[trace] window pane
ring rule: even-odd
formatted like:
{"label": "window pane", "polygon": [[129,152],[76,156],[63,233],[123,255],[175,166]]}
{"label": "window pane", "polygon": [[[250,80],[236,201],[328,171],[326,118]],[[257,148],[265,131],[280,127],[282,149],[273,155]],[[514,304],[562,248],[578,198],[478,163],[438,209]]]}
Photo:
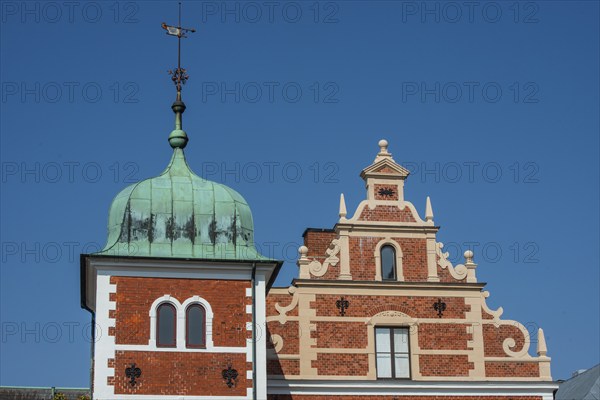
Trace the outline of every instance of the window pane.
{"label": "window pane", "polygon": [[187,327],[187,345],[194,347],[199,347],[204,345],[205,325],[204,308],[198,305],[193,305],[188,308],[186,321]]}
{"label": "window pane", "polygon": [[377,354],[377,377],[382,378],[392,378],[391,361],[391,355],[383,353],[384,354]]}
{"label": "window pane", "polygon": [[161,304],[158,309],[157,345],[161,346],[175,346],[175,309],[172,305],[168,304]]}
{"label": "window pane", "polygon": [[394,353],[408,353],[408,329],[394,329]]}
{"label": "window pane", "polygon": [[395,280],[395,249],[391,246],[383,246],[381,250],[381,264],[382,272],[381,270],[383,280]]}
{"label": "window pane", "polygon": [[396,378],[410,378],[410,372],[409,359],[408,354],[399,354],[401,355],[395,354],[395,370]]}
{"label": "window pane", "polygon": [[390,344],[390,330],[386,328],[376,328],[376,350],[378,353],[385,352],[389,353],[391,349]]}

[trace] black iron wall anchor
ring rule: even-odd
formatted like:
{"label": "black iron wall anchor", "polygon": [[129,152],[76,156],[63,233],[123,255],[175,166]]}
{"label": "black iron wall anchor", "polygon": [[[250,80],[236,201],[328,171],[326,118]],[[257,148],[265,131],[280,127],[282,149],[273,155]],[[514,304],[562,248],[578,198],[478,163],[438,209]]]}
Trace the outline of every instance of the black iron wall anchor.
{"label": "black iron wall anchor", "polygon": [[228,368],[223,370],[222,372],[222,376],[224,380],[225,380],[228,387],[231,388],[236,385],[236,381],[238,377],[238,371],[235,369],[233,369],[231,364],[228,364]]}
{"label": "black iron wall anchor", "polygon": [[438,314],[438,316],[440,319],[443,315],[443,313],[446,309],[446,303],[444,302],[439,298],[438,297],[438,301],[435,303],[433,305],[434,310],[436,310]]}
{"label": "black iron wall anchor", "polygon": [[131,386],[135,386],[137,382],[135,380],[141,376],[141,369],[137,367],[135,363],[134,363],[130,365],[132,366],[127,368],[126,367],[125,373],[126,377],[130,379],[129,383]]}
{"label": "black iron wall anchor", "polygon": [[341,316],[344,316],[347,308],[349,308],[349,301],[347,300],[343,297],[341,297],[339,301],[338,299],[336,302],[336,306],[339,310]]}

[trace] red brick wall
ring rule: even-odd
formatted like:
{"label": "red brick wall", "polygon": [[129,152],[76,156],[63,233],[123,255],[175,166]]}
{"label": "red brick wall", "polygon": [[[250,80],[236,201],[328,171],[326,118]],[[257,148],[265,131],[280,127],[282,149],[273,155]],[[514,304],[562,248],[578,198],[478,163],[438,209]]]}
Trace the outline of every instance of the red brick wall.
{"label": "red brick wall", "polygon": [[[245,396],[248,388],[252,386],[252,381],[246,379],[246,371],[252,369],[251,363],[246,363],[246,354],[182,352],[153,352],[117,351],[115,362],[115,376],[113,380],[115,388],[115,394],[164,395]],[[239,373],[235,387],[229,388],[222,377],[222,370],[228,368],[228,362]],[[125,373],[126,368],[130,367],[133,362],[141,371],[141,375],[135,386],[130,385]]]}
{"label": "red brick wall", "polygon": [[325,252],[328,248],[332,240],[337,237],[337,233],[328,231],[315,231],[307,230],[304,239],[304,245],[308,247],[309,251],[307,255],[311,258],[326,258],[326,254]]}
{"label": "red brick wall", "polygon": [[[116,311],[114,315],[116,319],[115,330],[116,344],[135,344],[148,345],[150,330],[150,323],[149,312],[153,302],[167,293],[181,302],[197,294],[209,302],[214,313],[213,326],[213,340],[215,346],[226,346],[245,347],[248,334],[245,325],[247,321],[251,321],[251,316],[246,313],[246,304],[251,304],[251,298],[246,298],[245,289],[250,287],[250,281],[211,280],[126,277],[112,276],[110,282],[117,285],[115,298],[116,302]],[[227,296],[222,295],[227,292]]]}
{"label": "red brick wall", "polygon": [[378,205],[373,209],[369,209],[369,207],[365,207],[357,220],[366,221],[380,221],[403,222],[416,222],[409,208],[405,206],[402,210],[395,205]]}
{"label": "red brick wall", "polygon": [[291,376],[300,374],[300,369],[299,360],[280,360],[278,357],[277,359],[267,360],[267,374],[272,376],[273,375],[282,375]]}
{"label": "red brick wall", "polygon": [[419,365],[422,376],[449,376],[456,377],[469,375],[469,370],[474,368],[473,363],[468,361],[468,355],[444,355],[440,354],[430,355],[419,355]]}
{"label": "red brick wall", "polygon": [[486,362],[485,367],[486,377],[539,377],[539,364],[531,362],[510,362]]}
{"label": "red brick wall", "polygon": [[[345,315],[349,317],[370,317],[380,312],[390,310],[394,310],[402,312],[412,317],[427,318],[438,318],[437,311],[434,310],[433,304],[437,301],[438,297],[407,296],[369,296],[347,295],[343,297],[348,300],[350,304],[346,311]],[[311,303],[311,307],[316,310],[316,316],[339,316],[339,311],[336,307],[335,302],[341,297],[337,295],[317,294],[316,301]],[[465,312],[470,311],[470,306],[465,304],[464,298],[454,297],[450,298],[441,298],[446,304],[446,310],[443,314],[442,319],[447,318],[465,318]]]}
{"label": "red brick wall", "polygon": [[467,334],[467,324],[430,324],[422,323],[418,325],[419,347],[424,350],[467,350],[467,341],[472,339],[472,334]]}
{"label": "red brick wall", "polygon": [[316,331],[311,332],[313,338],[317,338],[317,348],[360,348],[364,349],[368,346],[367,327],[364,322],[338,322],[320,321],[316,323]]}
{"label": "red brick wall", "polygon": [[317,359],[312,361],[312,367],[317,369],[317,374],[322,375],[351,376],[365,376],[368,372],[368,354],[341,354],[317,353]]}

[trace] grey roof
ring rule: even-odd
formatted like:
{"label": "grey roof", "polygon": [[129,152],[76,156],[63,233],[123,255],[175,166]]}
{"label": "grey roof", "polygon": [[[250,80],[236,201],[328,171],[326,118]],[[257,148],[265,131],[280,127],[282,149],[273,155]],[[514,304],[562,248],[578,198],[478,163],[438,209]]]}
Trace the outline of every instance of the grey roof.
{"label": "grey roof", "polygon": [[565,382],[561,383],[555,397],[555,400],[596,400],[600,399],[600,363],[594,367],[571,378]]}
{"label": "grey roof", "polygon": [[0,386],[0,399],[5,400],[51,400],[53,396],[53,393],[61,393],[65,395],[68,400],[77,400],[81,396],[90,396],[91,394],[89,389],[79,388],[54,388],[28,387],[14,387]]}

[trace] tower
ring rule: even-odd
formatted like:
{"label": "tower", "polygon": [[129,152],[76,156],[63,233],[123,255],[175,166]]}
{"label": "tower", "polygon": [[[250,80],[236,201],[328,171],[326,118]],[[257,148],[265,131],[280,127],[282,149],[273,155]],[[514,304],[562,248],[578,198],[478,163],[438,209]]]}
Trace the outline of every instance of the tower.
{"label": "tower", "polygon": [[[192,172],[186,161],[184,150],[188,142],[188,135],[183,129],[182,116],[186,108],[181,93],[188,74],[181,67],[178,56],[178,67],[170,73],[177,89],[177,97],[171,108],[175,114],[175,126],[168,139],[173,152],[171,160],[161,175],[128,186],[115,197],[110,207],[107,245],[98,253],[81,255],[81,306],[90,311],[95,321],[92,364],[93,398],[99,400],[136,398],[173,399],[189,398],[265,399],[266,390],[265,295],[283,262],[263,257],[255,248],[253,219],[249,206],[241,195],[227,186],[201,178]],[[178,36],[178,49],[186,32],[194,31],[179,24],[176,28],[163,24],[169,35]]]}

